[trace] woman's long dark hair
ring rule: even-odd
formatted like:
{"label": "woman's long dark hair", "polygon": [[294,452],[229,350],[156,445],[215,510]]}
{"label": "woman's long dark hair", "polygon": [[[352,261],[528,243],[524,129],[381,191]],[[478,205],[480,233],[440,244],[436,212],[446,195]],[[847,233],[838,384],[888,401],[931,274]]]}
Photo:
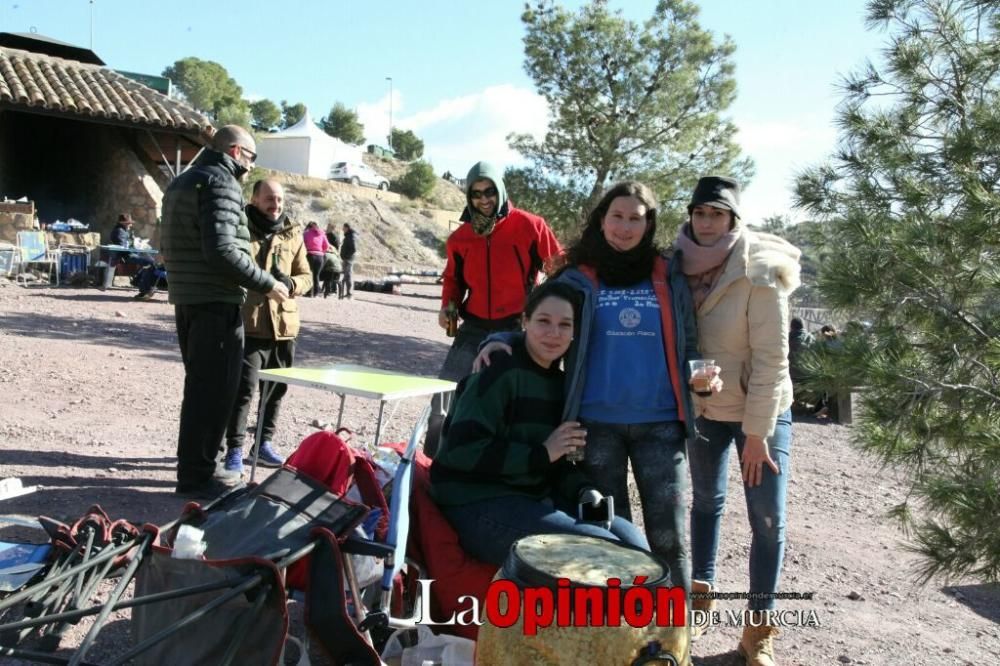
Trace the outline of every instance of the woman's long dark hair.
{"label": "woman's long dark hair", "polygon": [[[600,279],[610,286],[626,286],[637,283],[651,275],[654,261],[660,251],[653,241],[656,229],[657,201],[651,189],[644,184],[636,181],[625,181],[612,186],[603,196],[588,216],[580,238],[567,251],[568,266],[589,265],[594,267]],[[646,208],[645,218],[648,224],[646,231],[637,247],[625,252],[617,251],[607,243],[601,228],[601,223],[612,203],[617,197],[636,197]]]}

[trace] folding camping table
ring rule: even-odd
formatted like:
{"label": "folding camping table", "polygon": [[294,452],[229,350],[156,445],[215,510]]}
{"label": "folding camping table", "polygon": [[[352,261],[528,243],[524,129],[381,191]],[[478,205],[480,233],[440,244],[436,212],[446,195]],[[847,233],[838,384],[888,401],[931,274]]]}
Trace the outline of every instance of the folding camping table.
{"label": "folding camping table", "polygon": [[[260,371],[259,378],[262,383],[260,404],[262,409],[276,383],[316,388],[339,395],[340,399],[337,421],[337,429],[341,425],[347,395],[380,401],[374,440],[376,447],[380,441],[386,404],[409,398],[430,396],[454,391],[457,383],[451,381],[406,374],[353,364],[338,364],[322,368],[280,368]],[[254,480],[259,453],[259,445],[263,427],[263,416],[258,409],[258,415],[250,482]]]}

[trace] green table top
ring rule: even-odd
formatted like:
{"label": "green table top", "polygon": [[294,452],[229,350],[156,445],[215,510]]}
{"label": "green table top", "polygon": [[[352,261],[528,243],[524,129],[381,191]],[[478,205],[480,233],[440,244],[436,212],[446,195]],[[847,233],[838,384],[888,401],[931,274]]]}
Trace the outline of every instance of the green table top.
{"label": "green table top", "polygon": [[383,401],[389,401],[453,391],[456,386],[456,382],[388,371],[359,365],[339,364],[322,368],[287,368],[262,370],[259,375],[261,380],[316,388],[336,393],[361,397]]}

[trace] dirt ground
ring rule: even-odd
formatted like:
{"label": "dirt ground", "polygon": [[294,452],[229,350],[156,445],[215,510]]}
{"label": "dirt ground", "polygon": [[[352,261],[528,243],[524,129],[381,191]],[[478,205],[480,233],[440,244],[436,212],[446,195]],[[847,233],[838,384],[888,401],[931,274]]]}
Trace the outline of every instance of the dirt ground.
{"label": "dirt ground", "polygon": [[[0,477],[16,476],[39,491],[0,503],[0,514],[33,517],[42,514],[64,519],[79,515],[96,502],[113,517],[160,524],[176,518],[184,502],[173,495],[177,426],[183,374],[174,331],[173,310],[162,293],[150,302],[134,302],[129,289],[22,288],[0,280]],[[922,587],[914,583],[913,556],[907,552],[905,538],[884,513],[905,496],[906,484],[850,448],[848,427],[806,420],[795,424],[789,499],[786,558],[781,587],[786,592],[814,593],[813,599],[781,602],[781,607],[815,613],[820,627],[786,627],[776,644],[781,664],[974,665],[1000,664],[1000,588],[967,581],[934,581]],[[346,361],[430,376],[437,374],[449,342],[436,324],[437,301],[414,294],[432,295],[435,289],[407,287],[402,295],[357,293],[353,301],[302,299],[303,330],[296,363],[307,367]],[[730,501],[723,528],[719,589],[728,592],[746,590],[749,537],[735,459],[730,474]],[[314,429],[311,422],[335,420],[336,397],[313,389],[291,387],[285,400],[276,443],[285,454]],[[695,644],[696,665],[728,666],[741,663],[735,651],[740,629],[721,625]],[[371,437],[376,413],[374,403],[348,398],[345,421],[362,439]],[[422,399],[403,402],[382,440],[402,441],[424,404]],[[127,612],[113,617],[113,635],[127,637]],[[739,609],[741,601],[721,601],[722,609]],[[0,538],[11,538],[16,532],[0,525]],[[69,646],[83,634],[76,630],[63,643]]]}

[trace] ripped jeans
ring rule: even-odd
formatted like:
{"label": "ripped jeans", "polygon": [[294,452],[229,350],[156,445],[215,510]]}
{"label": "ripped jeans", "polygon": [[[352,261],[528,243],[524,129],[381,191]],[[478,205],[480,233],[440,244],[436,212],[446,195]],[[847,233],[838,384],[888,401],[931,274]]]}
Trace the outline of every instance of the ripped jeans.
{"label": "ripped jeans", "polygon": [[636,424],[614,424],[581,420],[587,431],[584,467],[602,494],[613,496],[617,515],[631,522],[631,510],[627,485],[628,465],[630,460],[642,507],[645,533],[652,552],[660,556],[670,567],[672,584],[690,591],[690,574],[684,533],[686,457],[684,425],[679,420]]}
{"label": "ripped jeans", "polygon": [[[699,437],[688,451],[693,493],[691,524],[692,579],[713,583],[716,577],[716,559],[720,535],[720,526],[726,499],[731,444],[735,441],[738,458],[742,456],[745,439],[741,423],[716,421],[698,417],[697,422]],[[752,536],[749,561],[749,593],[773,593],[777,591],[784,554],[786,518],[786,491],[790,472],[791,412],[787,410],[778,416],[774,434],[767,439],[770,454],[781,472],[777,475],[765,464],[762,483],[754,488],[743,484]],[[774,598],[762,599],[750,597],[749,610],[768,610],[776,607]]]}

